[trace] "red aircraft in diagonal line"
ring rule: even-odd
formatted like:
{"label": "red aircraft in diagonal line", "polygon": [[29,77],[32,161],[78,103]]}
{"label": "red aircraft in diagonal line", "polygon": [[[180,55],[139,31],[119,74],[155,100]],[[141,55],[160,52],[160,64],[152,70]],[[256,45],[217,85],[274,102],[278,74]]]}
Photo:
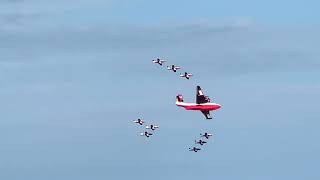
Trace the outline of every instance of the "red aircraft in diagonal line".
{"label": "red aircraft in diagonal line", "polygon": [[172,67],[168,66],[167,65],[167,70],[173,70],[171,71],[175,72],[180,69],[181,69],[181,67],[173,65],[170,66]]}
{"label": "red aircraft in diagonal line", "polygon": [[203,91],[202,91],[200,86],[197,86],[196,91],[196,103],[188,103],[184,102],[183,97],[181,94],[177,95],[176,98],[176,105],[180,107],[184,107],[187,110],[192,110],[201,111],[207,119],[212,119],[211,114],[210,116],[210,111],[213,111],[218,109],[221,108],[221,105],[216,103],[211,103],[209,97],[204,95]]}
{"label": "red aircraft in diagonal line", "polygon": [[159,58],[156,59],[152,60],[152,62],[158,64],[162,66],[162,65],[167,61]]}
{"label": "red aircraft in diagonal line", "polygon": [[185,72],[184,74],[180,74],[180,77],[185,78],[189,80],[191,76],[192,78],[193,74]]}

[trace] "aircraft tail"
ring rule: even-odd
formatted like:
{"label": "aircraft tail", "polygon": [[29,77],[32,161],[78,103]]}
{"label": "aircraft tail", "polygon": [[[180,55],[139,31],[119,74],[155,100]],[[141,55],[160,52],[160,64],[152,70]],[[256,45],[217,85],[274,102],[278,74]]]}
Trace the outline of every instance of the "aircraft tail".
{"label": "aircraft tail", "polygon": [[204,94],[200,86],[197,86],[196,91],[197,96],[201,96],[204,95]]}
{"label": "aircraft tail", "polygon": [[179,102],[183,102],[184,100],[183,99],[183,95],[180,94],[176,96],[176,102],[178,103]]}

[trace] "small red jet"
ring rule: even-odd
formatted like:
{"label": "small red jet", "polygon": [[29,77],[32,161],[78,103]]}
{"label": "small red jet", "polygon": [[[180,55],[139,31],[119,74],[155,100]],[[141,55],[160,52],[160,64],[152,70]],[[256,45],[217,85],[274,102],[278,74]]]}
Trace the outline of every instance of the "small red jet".
{"label": "small red jet", "polygon": [[156,125],[150,125],[148,126],[147,124],[146,129],[151,129],[153,131],[157,129],[158,128],[160,127]]}
{"label": "small red jet", "polygon": [[181,69],[179,66],[171,65],[171,67],[169,66],[167,66],[167,70],[172,70],[173,72],[177,72],[177,70]]}
{"label": "small red jet", "polygon": [[145,136],[149,138],[152,134],[153,136],[153,133],[150,133],[146,131],[145,132],[141,132],[140,135],[141,136]]}
{"label": "small red jet", "polygon": [[209,139],[210,135],[211,136],[213,135],[206,132],[203,134],[200,133],[201,138],[202,137],[206,137],[204,138]]}
{"label": "small red jet", "polygon": [[158,64],[162,66],[166,61],[167,60],[163,60],[158,58],[153,60],[152,61],[152,62]]}
{"label": "small red jet", "polygon": [[132,122],[140,124],[141,125],[143,125],[145,123],[142,119],[138,118],[138,120],[135,120]]}
{"label": "small red jet", "polygon": [[201,150],[201,148],[193,147],[194,148],[189,148],[189,151],[192,151],[197,152]]}
{"label": "small red jet", "polygon": [[196,141],[195,139],[195,144],[200,144],[201,146],[205,144],[206,143],[208,142],[202,140]]}
{"label": "small red jet", "polygon": [[220,106],[222,105],[215,103],[211,103],[209,97],[204,95],[203,91],[202,91],[200,86],[197,86],[196,93],[196,103],[187,103],[183,101],[183,96],[181,95],[177,95],[176,98],[176,105],[180,107],[184,107],[187,110],[192,110],[201,111],[207,119],[212,119],[212,117],[210,115],[210,111],[216,110],[222,107]]}
{"label": "small red jet", "polygon": [[189,80],[193,75],[193,74],[185,72],[184,74],[180,74],[180,77],[185,78]]}

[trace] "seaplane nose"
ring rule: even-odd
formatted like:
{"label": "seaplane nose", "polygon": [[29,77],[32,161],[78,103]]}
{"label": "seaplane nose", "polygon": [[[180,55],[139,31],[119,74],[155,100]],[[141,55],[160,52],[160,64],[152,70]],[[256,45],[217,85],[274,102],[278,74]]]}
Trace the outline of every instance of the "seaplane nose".
{"label": "seaplane nose", "polygon": [[219,110],[222,106],[220,104],[217,104]]}

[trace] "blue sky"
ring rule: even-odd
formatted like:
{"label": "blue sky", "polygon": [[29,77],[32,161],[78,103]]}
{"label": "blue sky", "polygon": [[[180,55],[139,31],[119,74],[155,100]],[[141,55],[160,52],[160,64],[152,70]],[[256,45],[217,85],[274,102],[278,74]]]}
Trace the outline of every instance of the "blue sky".
{"label": "blue sky", "polygon": [[[9,180],[24,179],[36,180],[73,179],[81,180],[92,179],[218,179],[226,180],[237,179],[260,180],[279,179],[319,179],[318,166],[320,158],[319,127],[320,56],[319,51],[320,46],[318,1],[270,1],[266,2],[248,1],[174,1],[111,1],[93,0],[67,1],[5,0],[0,2],[0,160],[0,178]],[[215,102],[222,104],[222,109],[214,113],[213,121],[206,121],[201,113],[185,111],[176,107],[174,103],[176,94],[183,93],[186,101],[194,101],[195,85],[200,85]],[[172,73],[151,63],[151,58],[161,57],[196,75],[189,81],[182,80]],[[134,118],[143,117],[147,122],[159,124],[161,129],[149,140],[138,135],[143,129],[131,123]],[[193,153],[186,151],[204,131],[212,132],[215,136],[200,153]]]}

